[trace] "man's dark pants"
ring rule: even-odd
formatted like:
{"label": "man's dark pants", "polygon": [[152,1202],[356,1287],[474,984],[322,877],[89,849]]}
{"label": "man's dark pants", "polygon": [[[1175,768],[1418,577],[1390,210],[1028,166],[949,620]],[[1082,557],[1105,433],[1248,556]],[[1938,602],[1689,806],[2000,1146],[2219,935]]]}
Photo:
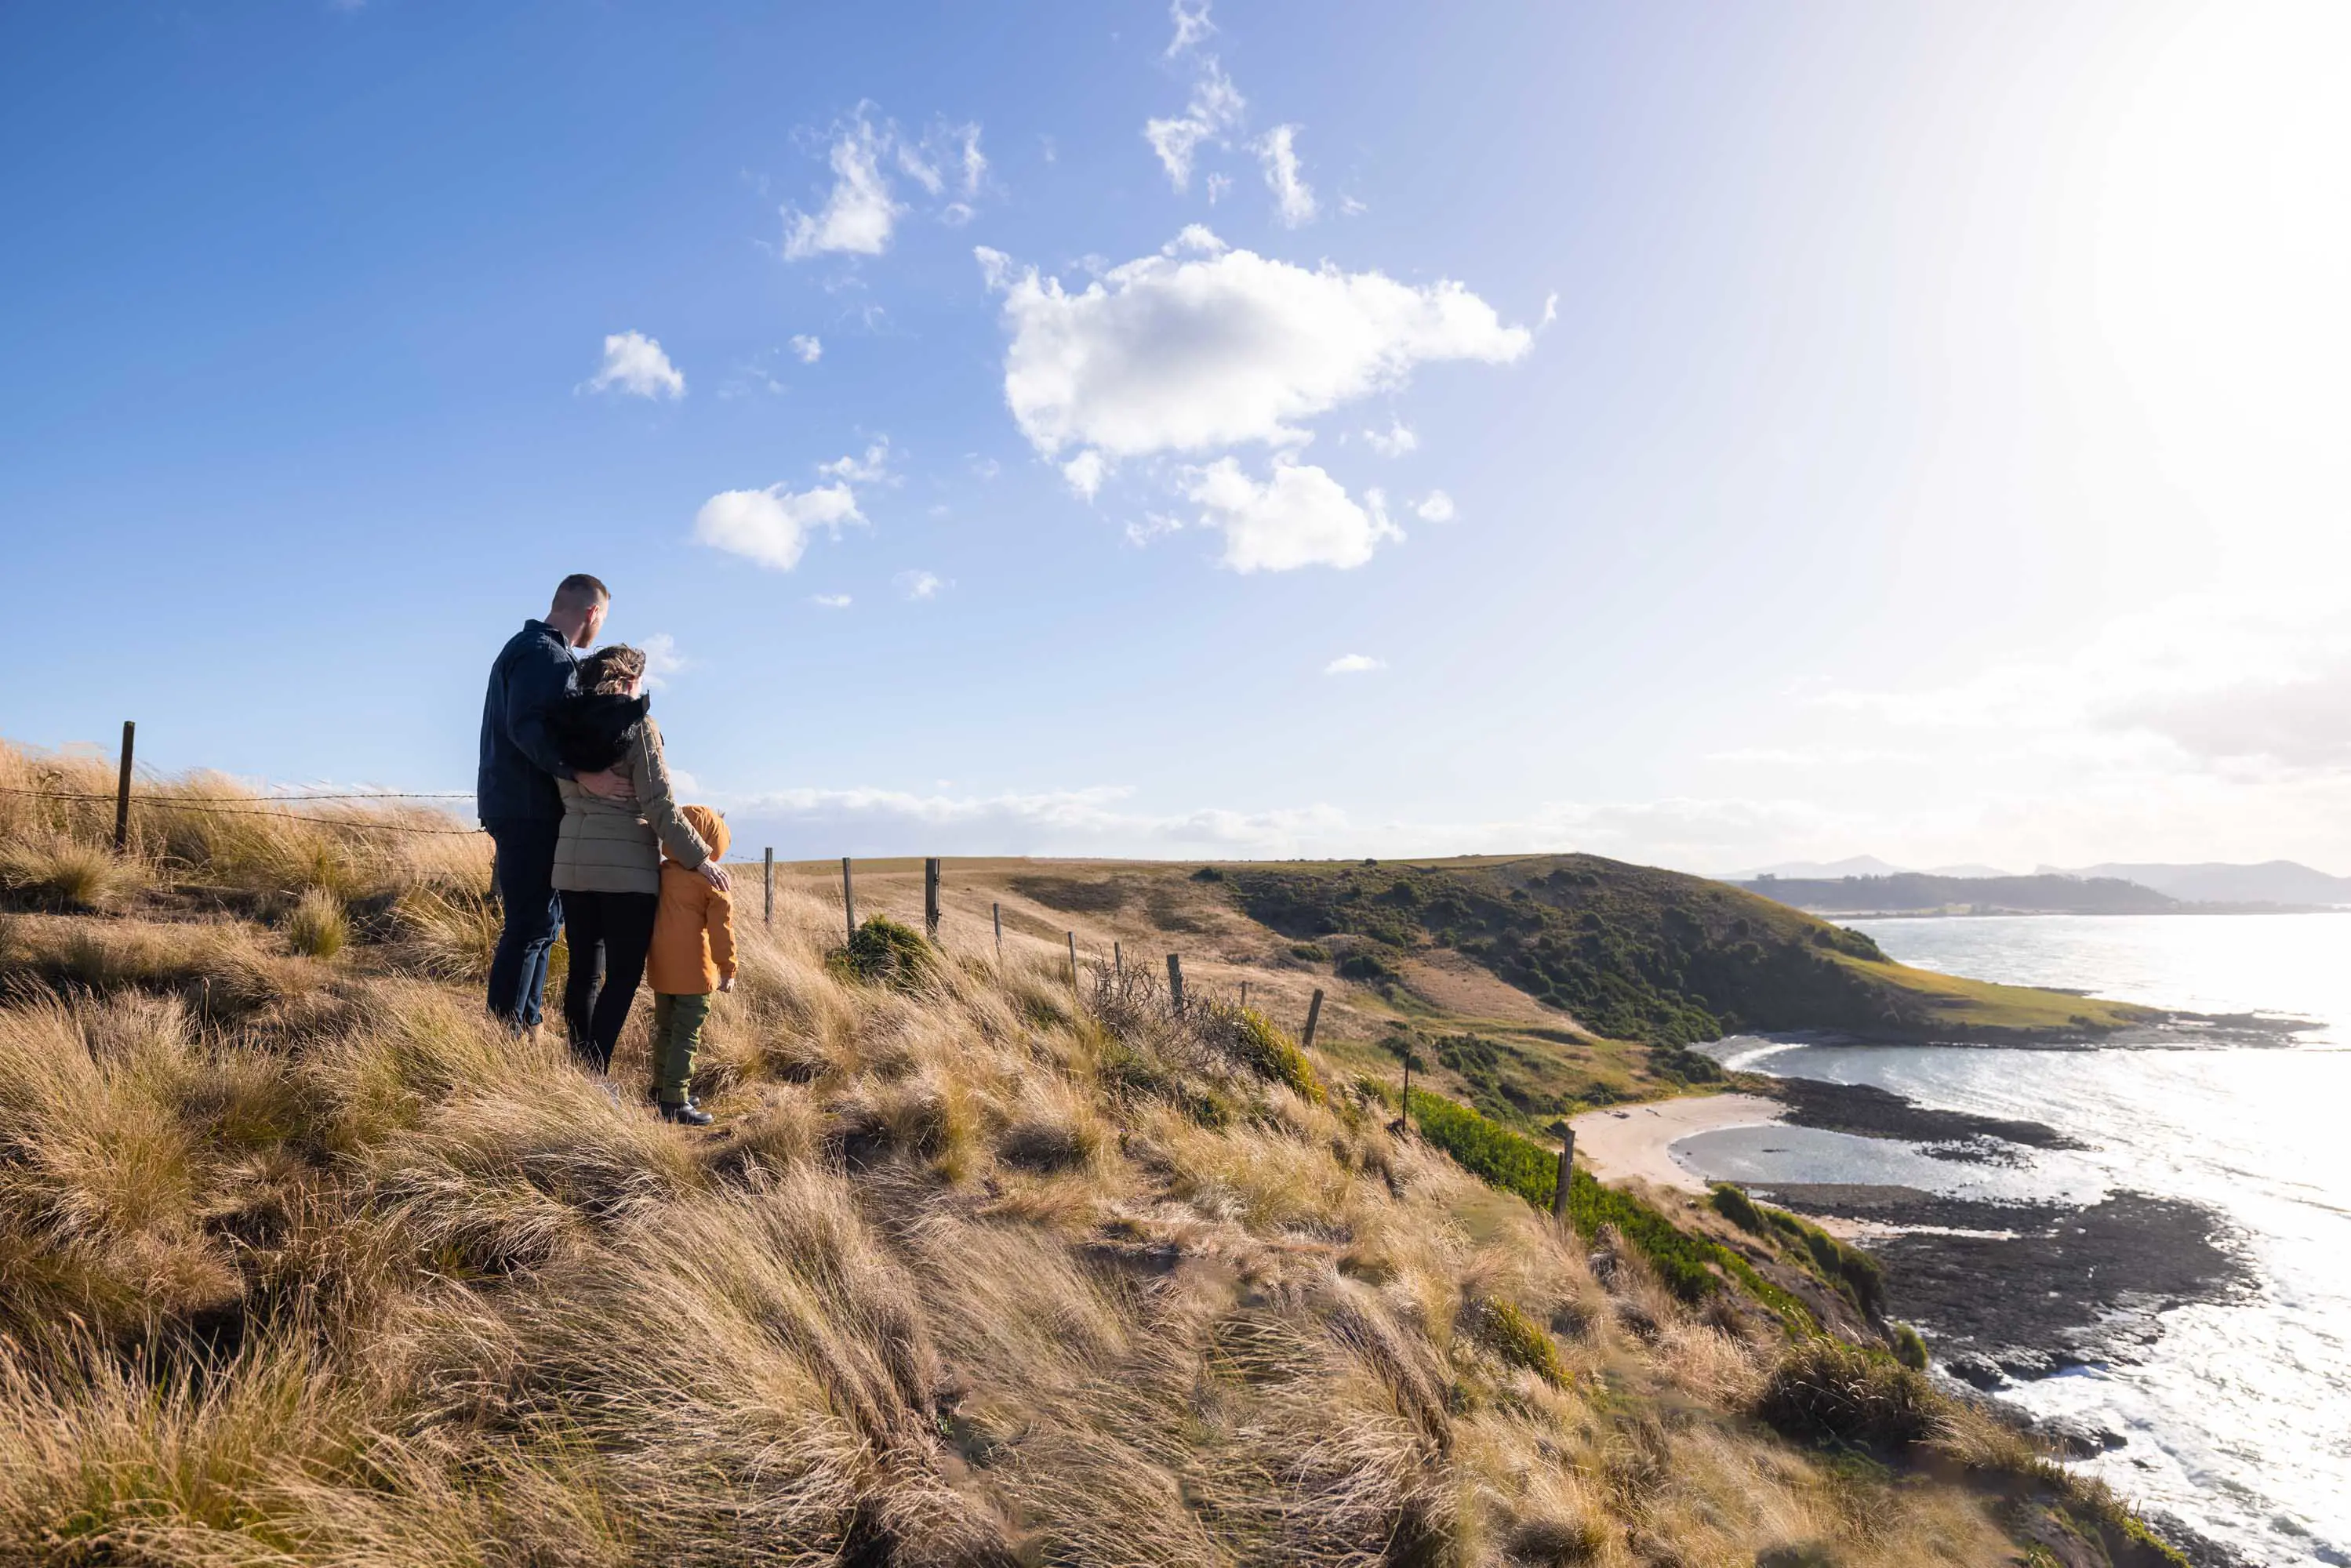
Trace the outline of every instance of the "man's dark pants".
{"label": "man's dark pants", "polygon": [[536,1028],[540,1022],[549,954],[561,925],[560,902],[550,883],[561,819],[505,819],[485,824],[496,849],[496,880],[505,920],[489,971],[487,1001],[490,1013],[514,1028]]}

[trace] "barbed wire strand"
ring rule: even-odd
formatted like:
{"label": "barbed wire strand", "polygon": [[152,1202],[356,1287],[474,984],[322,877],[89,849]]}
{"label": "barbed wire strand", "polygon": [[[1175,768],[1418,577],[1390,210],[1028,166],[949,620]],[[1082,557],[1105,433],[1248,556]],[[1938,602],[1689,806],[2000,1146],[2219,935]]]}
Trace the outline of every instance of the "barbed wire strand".
{"label": "barbed wire strand", "polygon": [[[133,794],[130,800],[138,806],[214,816],[256,816],[299,821],[332,831],[405,832],[414,834],[447,836],[471,836],[486,831],[480,828],[441,828],[348,818],[340,819],[259,807],[226,807],[193,803],[169,797]],[[115,796],[47,791],[0,787],[0,793],[32,798],[112,803]]]}

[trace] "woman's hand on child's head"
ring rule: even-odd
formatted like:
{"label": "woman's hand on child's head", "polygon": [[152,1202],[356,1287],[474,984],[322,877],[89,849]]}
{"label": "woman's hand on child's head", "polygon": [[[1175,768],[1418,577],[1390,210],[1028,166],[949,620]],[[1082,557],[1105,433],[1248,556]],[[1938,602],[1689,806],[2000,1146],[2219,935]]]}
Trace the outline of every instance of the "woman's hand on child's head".
{"label": "woman's hand on child's head", "polygon": [[716,861],[706,859],[696,870],[715,890],[722,893],[729,891],[731,883],[726,872]]}
{"label": "woman's hand on child's head", "polygon": [[735,977],[727,977],[719,982],[717,988],[722,993],[733,991],[735,986]]}

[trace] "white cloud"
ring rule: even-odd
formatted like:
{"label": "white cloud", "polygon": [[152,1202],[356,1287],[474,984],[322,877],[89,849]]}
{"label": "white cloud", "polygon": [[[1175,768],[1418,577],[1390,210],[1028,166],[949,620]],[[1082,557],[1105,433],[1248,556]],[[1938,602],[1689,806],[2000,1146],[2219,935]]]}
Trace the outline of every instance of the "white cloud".
{"label": "white cloud", "polygon": [[875,438],[867,447],[862,456],[851,455],[817,465],[820,475],[851,484],[868,485],[891,481],[892,477],[888,467],[891,452],[889,437],[883,434]]}
{"label": "white cloud", "polygon": [[820,340],[815,335],[794,335],[790,340],[790,346],[793,352],[803,363],[815,364],[820,358],[823,350]]}
{"label": "white cloud", "polygon": [[646,398],[680,398],[685,393],[685,381],[654,339],[634,330],[607,336],[603,340],[603,362],[596,375],[584,384],[587,390],[599,392],[613,389]]}
{"label": "white cloud", "polygon": [[1207,201],[1213,206],[1219,203],[1231,191],[1232,182],[1230,176],[1218,172],[1211,172],[1205,179],[1205,190]]}
{"label": "white cloud", "polygon": [[1081,451],[1078,455],[1061,466],[1062,476],[1074,493],[1091,501],[1097,494],[1107,472],[1107,463],[1099,452],[1089,449]]}
{"label": "white cloud", "polygon": [[1217,30],[1209,18],[1210,0],[1199,0],[1196,5],[1187,5],[1184,0],[1171,0],[1170,16],[1174,30],[1171,40],[1165,52],[1165,57],[1174,58],[1188,51]]}
{"label": "white cloud", "polygon": [[1367,204],[1352,195],[1342,195],[1340,208],[1343,215],[1349,216],[1361,215],[1370,210]]}
{"label": "white cloud", "polygon": [[1507,363],[1525,354],[1532,340],[1526,329],[1504,326],[1486,301],[1450,279],[1416,287],[1374,272],[1347,273],[1329,265],[1311,270],[1223,245],[1196,225],[1178,246],[1199,254],[1148,256],[1115,267],[1075,295],[984,246],[975,253],[989,283],[1006,293],[1006,399],[1025,436],[1049,458],[1071,446],[1094,448],[1112,459],[1249,444],[1292,445],[1308,438],[1297,423],[1369,393],[1400,388],[1419,363],[1453,359]]}
{"label": "white cloud", "polygon": [[904,597],[910,601],[928,601],[935,598],[947,584],[945,580],[927,570],[909,570],[898,573],[893,580]]}
{"label": "white cloud", "polygon": [[1537,330],[1549,327],[1557,319],[1560,295],[1556,290],[1546,295]]}
{"label": "white cloud", "polygon": [[[919,141],[909,141],[892,127],[884,134],[898,167],[933,196],[944,195],[951,184],[967,199],[977,193],[988,163],[980,148],[981,129],[977,124],[954,125],[935,124]],[[950,213],[959,208],[967,220],[971,210],[959,202],[948,209]]]}
{"label": "white cloud", "polygon": [[645,637],[640,646],[646,657],[645,681],[649,688],[659,689],[666,685],[666,677],[688,668],[692,662],[677,652],[674,636],[666,632],[655,632]]}
{"label": "white cloud", "polygon": [[1411,453],[1417,448],[1418,441],[1415,432],[1392,416],[1390,429],[1384,433],[1368,429],[1362,432],[1364,441],[1380,455],[1393,457]]}
{"label": "white cloud", "polygon": [[1272,129],[1257,145],[1268,186],[1275,193],[1279,215],[1287,226],[1296,227],[1312,220],[1317,215],[1317,204],[1311,189],[1302,177],[1294,142],[1299,126],[1287,124]]}
{"label": "white cloud", "polygon": [[1422,520],[1436,523],[1446,523],[1455,520],[1457,514],[1455,505],[1449,496],[1443,490],[1432,490],[1417,503],[1414,514]]}
{"label": "white cloud", "polygon": [[852,121],[836,131],[828,159],[836,179],[822,208],[814,215],[786,207],[787,231],[783,252],[788,259],[802,259],[827,252],[880,256],[887,247],[896,217],[904,209],[895,202],[880,163],[892,141],[886,131],[877,132],[862,106]]}
{"label": "white cloud", "polygon": [[1386,668],[1384,661],[1360,653],[1350,653],[1337,657],[1325,665],[1323,673],[1327,675],[1337,675],[1372,673]]}
{"label": "white cloud", "polygon": [[1224,531],[1226,547],[1220,564],[1239,572],[1288,570],[1317,564],[1346,570],[1366,563],[1382,542],[1404,538],[1387,517],[1380,490],[1367,490],[1364,505],[1356,501],[1322,468],[1279,459],[1263,485],[1249,477],[1229,455],[1189,473],[1185,496],[1202,509],[1201,524]]}
{"label": "white cloud", "polygon": [[1243,99],[1213,57],[1204,57],[1185,113],[1176,118],[1148,120],[1144,133],[1177,192],[1188,189],[1196,148],[1204,141],[1223,142],[1228,133],[1238,126],[1247,107]]}
{"label": "white cloud", "polygon": [[1841,820],[1805,806],[1766,800],[1677,799],[1639,804],[1543,802],[1509,819],[1468,821],[1410,821],[1360,818],[1326,802],[1248,812],[1213,807],[1155,811],[1135,804],[1132,789],[1103,787],[991,795],[953,794],[936,786],[932,793],[875,788],[796,789],[729,800],[729,817],[743,837],[752,822],[782,857],[899,854],[913,843],[941,853],[1135,856],[1404,856],[1580,849],[1636,862],[1705,870],[1753,859],[1757,844],[1803,843],[1841,826]]}
{"label": "white cloud", "polygon": [[831,609],[845,609],[851,606],[852,600],[849,594],[820,594],[812,596],[811,602],[820,607]]}
{"label": "white cloud", "polygon": [[1139,549],[1147,546],[1154,538],[1182,530],[1185,525],[1181,518],[1155,512],[1147,512],[1143,521],[1130,521],[1123,529],[1124,536],[1130,545]]}
{"label": "white cloud", "polygon": [[1911,691],[1834,690],[1815,699],[1823,706],[1871,716],[1907,728],[1979,729],[2063,746],[2072,753],[2126,757],[2150,740],[2162,743],[2173,760],[2216,766],[2269,765],[2289,769],[2351,772],[2351,603],[2334,591],[2273,591],[2255,594],[2215,592],[2182,596],[2114,618],[2080,647],[2060,657],[2001,660],[1949,686]]}
{"label": "white cloud", "polygon": [[712,497],[697,512],[694,532],[696,542],[739,555],[778,570],[789,570],[798,563],[812,529],[824,527],[837,533],[841,523],[865,522],[848,484],[835,483],[802,492],[791,492],[780,484],[762,489],[726,491]]}

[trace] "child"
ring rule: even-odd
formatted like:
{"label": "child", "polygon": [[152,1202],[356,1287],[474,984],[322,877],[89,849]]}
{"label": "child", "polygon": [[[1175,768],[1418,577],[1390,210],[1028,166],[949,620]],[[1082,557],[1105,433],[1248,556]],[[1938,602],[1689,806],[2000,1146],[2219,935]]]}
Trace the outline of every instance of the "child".
{"label": "child", "polygon": [[[664,847],[660,872],[660,892],[647,969],[654,998],[653,1050],[656,1095],[664,1119],[693,1126],[708,1126],[714,1119],[693,1102],[689,1088],[699,1036],[712,1007],[711,993],[731,991],[737,971],[730,896],[674,860]],[[709,860],[719,862],[730,842],[729,828],[716,811],[702,805],[685,805],[679,811],[709,848]]]}

